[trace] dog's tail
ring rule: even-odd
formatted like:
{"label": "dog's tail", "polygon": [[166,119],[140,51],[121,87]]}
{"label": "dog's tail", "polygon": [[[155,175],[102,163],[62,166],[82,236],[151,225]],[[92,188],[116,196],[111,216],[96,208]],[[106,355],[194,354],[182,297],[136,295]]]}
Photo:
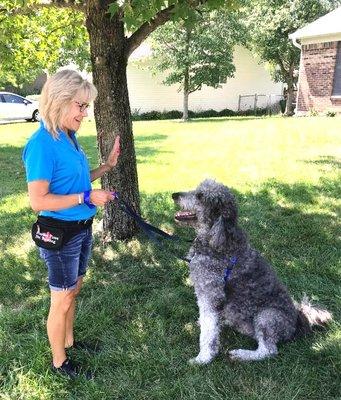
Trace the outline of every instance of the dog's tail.
{"label": "dog's tail", "polygon": [[309,299],[305,294],[301,302],[302,303],[296,303],[295,305],[298,312],[298,316],[296,328],[296,335],[301,336],[306,335],[312,332],[312,327],[315,325],[320,326],[324,326],[333,319],[332,314],[327,310],[311,304]]}

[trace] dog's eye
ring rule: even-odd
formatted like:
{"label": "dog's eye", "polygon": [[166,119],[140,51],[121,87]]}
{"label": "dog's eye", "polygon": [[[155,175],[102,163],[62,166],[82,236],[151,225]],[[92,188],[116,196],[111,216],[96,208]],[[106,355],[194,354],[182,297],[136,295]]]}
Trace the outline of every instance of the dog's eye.
{"label": "dog's eye", "polygon": [[199,200],[201,200],[203,196],[203,193],[202,192],[198,192],[197,194],[196,192],[196,198]]}

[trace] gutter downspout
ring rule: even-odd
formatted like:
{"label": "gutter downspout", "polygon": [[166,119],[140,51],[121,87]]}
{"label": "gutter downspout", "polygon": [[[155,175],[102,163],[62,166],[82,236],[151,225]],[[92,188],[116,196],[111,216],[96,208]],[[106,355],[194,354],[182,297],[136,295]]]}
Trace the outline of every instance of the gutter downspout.
{"label": "gutter downspout", "polygon": [[292,41],[295,47],[299,48],[300,49],[301,49],[301,45],[299,44],[297,40],[298,40],[295,36],[294,38],[290,38]]}

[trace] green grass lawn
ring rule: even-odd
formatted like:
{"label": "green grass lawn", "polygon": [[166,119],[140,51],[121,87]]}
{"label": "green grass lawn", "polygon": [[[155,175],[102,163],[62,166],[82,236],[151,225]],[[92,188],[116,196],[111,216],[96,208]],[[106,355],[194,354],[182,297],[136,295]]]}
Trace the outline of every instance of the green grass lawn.
{"label": "green grass lawn", "polygon": [[[174,207],[170,196],[172,192],[193,188],[204,178],[213,177],[231,187],[238,199],[241,225],[248,231],[251,241],[273,265],[296,300],[300,299],[304,293],[333,312],[334,320],[329,327],[298,341],[280,345],[278,357],[258,363],[231,363],[227,357],[228,349],[255,346],[253,341],[229,329],[224,330],[220,355],[210,366],[190,366],[186,361],[198,353],[199,329],[196,324],[198,312],[192,287],[189,282],[187,265],[150,243],[142,236],[130,241],[104,244],[96,237],[90,268],[79,303],[76,325],[76,338],[101,340],[103,347],[99,355],[91,356],[84,352],[73,355],[76,360],[96,371],[96,379],[90,383],[84,380],[70,381],[50,374],[50,352],[45,331],[49,299],[45,268],[30,240],[30,227],[35,217],[29,207],[21,155],[23,145],[37,125],[27,123],[0,125],[0,399],[40,399],[211,400],[322,400],[341,399],[340,375],[341,371],[340,200],[341,196],[340,173],[340,118],[249,118],[198,119],[186,124],[174,121],[136,122],[134,127],[141,197],[142,214],[150,222],[168,231],[191,237],[193,232],[175,227],[173,220]],[[82,127],[79,138],[93,166],[98,165],[94,123],[88,122]],[[182,243],[177,250],[184,255],[189,245]]]}

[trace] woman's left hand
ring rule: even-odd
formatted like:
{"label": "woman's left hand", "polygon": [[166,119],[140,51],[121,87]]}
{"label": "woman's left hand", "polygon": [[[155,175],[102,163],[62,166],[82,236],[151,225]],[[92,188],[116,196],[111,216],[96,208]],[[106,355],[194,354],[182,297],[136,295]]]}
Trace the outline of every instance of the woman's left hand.
{"label": "woman's left hand", "polygon": [[120,135],[116,136],[114,144],[112,149],[105,164],[107,166],[111,169],[115,167],[117,163],[119,155],[120,155]]}

